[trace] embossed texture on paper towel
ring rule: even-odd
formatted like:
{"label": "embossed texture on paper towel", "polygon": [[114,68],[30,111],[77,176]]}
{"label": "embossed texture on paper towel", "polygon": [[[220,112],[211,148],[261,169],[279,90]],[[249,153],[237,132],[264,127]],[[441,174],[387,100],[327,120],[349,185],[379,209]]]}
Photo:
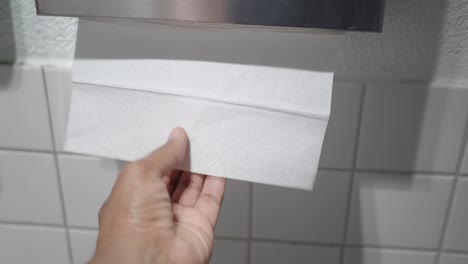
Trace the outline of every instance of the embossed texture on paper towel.
{"label": "embossed texture on paper towel", "polygon": [[[242,64],[247,58],[236,61],[204,56],[172,59],[167,55],[187,46],[183,37],[194,32],[185,29],[169,30],[161,27],[89,21],[81,20],[79,27],[76,58],[73,75],[73,91],[66,142],[67,151],[127,160],[140,158],[164,143],[171,129],[177,126],[185,128],[190,138],[190,158],[183,169],[189,169],[194,172],[249,181],[305,189],[312,188],[319,161],[320,152],[329,117],[333,73],[321,69],[317,71],[309,70],[303,65],[293,65],[292,61],[283,67],[277,61],[257,59],[257,63]],[[333,51],[337,36],[330,35],[319,39],[320,45],[328,43],[327,50]],[[193,47],[204,54],[204,47]],[[203,37],[213,37],[214,31]]]}

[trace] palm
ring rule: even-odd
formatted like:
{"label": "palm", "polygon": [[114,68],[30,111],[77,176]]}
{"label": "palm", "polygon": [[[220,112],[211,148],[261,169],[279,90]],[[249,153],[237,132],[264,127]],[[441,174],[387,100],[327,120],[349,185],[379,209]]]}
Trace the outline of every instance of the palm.
{"label": "palm", "polygon": [[189,143],[188,138],[184,130],[176,127],[172,132],[166,144],[142,159],[128,164],[122,170],[108,198],[103,205],[99,213],[99,234],[96,253],[91,263],[144,263],[199,264],[208,262],[213,249],[213,232],[219,213],[225,189],[226,180],[221,178],[189,173],[190,172],[173,171],[169,174],[170,170],[182,163],[185,159]]}
{"label": "palm", "polygon": [[175,231],[173,240],[170,244],[168,256],[175,263],[207,263],[210,257],[212,250],[214,241],[214,229],[217,219],[224,189],[224,184],[219,184],[219,181],[225,181],[225,179],[218,178],[184,172],[173,172],[166,183],[170,197],[171,195],[173,219]]}

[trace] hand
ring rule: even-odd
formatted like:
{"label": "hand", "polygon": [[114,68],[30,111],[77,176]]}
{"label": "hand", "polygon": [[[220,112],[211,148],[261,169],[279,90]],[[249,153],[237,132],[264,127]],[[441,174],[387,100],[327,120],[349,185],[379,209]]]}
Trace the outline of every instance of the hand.
{"label": "hand", "polygon": [[187,264],[194,263],[208,263],[213,250],[214,236],[214,228],[217,221],[224,193],[226,179],[172,170],[183,161],[188,147],[188,138],[184,130],[178,127],[172,131],[168,142],[163,146],[143,159],[126,165],[115,184],[110,195],[103,205],[99,213],[99,233],[95,255],[90,264],[125,263],[145,264],[154,263],[182,263]]}

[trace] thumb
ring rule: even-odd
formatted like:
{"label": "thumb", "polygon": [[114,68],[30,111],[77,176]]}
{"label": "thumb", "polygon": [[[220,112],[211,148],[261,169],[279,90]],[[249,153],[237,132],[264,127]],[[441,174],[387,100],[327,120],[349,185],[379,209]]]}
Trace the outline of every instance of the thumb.
{"label": "thumb", "polygon": [[140,161],[147,172],[151,175],[156,175],[159,177],[161,177],[169,172],[184,161],[189,142],[187,134],[183,128],[174,128],[170,134],[168,141],[163,146],[156,150]]}

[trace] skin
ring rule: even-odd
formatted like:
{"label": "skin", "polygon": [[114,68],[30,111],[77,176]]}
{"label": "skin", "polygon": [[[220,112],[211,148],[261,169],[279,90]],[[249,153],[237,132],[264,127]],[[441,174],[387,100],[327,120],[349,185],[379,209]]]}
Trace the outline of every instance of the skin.
{"label": "skin", "polygon": [[99,234],[95,254],[89,264],[106,264],[135,263],[139,264],[172,263],[197,264],[208,263],[213,250],[214,240],[214,230],[218,217],[224,194],[226,180],[221,178],[173,170],[184,160],[189,143],[187,135],[183,129],[177,128],[172,131],[166,144],[146,157],[138,161],[128,163],[121,172],[108,198],[104,203],[99,213]]}

